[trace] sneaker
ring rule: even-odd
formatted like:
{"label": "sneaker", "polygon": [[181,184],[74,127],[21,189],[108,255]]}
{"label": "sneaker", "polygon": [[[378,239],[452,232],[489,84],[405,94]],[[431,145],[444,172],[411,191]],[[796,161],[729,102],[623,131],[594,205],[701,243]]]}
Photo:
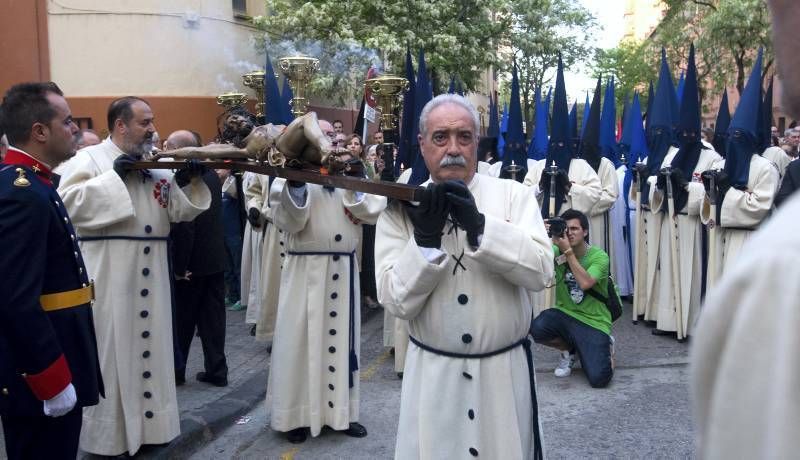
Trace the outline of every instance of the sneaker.
{"label": "sneaker", "polygon": [[228,308],[229,311],[239,311],[246,310],[247,306],[246,305],[242,305],[240,301],[237,301]]}
{"label": "sneaker", "polygon": [[554,372],[556,377],[566,377],[571,375],[571,371],[575,361],[575,355],[565,351],[561,351],[561,357],[559,363]]}

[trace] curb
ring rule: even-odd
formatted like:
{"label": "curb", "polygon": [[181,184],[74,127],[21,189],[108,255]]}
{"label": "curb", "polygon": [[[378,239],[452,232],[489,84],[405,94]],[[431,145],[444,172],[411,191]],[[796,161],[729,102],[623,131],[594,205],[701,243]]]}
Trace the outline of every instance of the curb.
{"label": "curb", "polygon": [[201,407],[181,416],[180,425],[181,434],[162,449],[146,457],[154,459],[186,459],[191,457],[193,453],[231,426],[237,418],[249,412],[258,404],[263,402],[266,394],[267,370],[261,370],[241,383],[233,390],[208,403]]}
{"label": "curb", "polygon": [[[257,405],[264,402],[266,394],[266,384],[268,377],[268,371],[263,369],[237,385],[233,390],[206,404],[190,412],[181,415],[180,426],[180,435],[156,452],[151,452],[143,456],[150,459],[159,460],[188,459],[198,450],[232,426],[239,417],[249,412]],[[383,312],[383,308],[363,308],[361,319],[362,325],[376,315]]]}

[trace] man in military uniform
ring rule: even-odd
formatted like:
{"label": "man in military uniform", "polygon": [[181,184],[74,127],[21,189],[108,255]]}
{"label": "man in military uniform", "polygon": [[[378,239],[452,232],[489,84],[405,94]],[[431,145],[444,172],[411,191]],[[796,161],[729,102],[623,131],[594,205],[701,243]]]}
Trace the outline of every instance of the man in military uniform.
{"label": "man in military uniform", "polygon": [[91,306],[93,292],[70,219],[52,183],[51,169],[75,154],[78,128],[72,118],[69,107],[60,89],[54,83],[24,83],[12,87],[5,96],[1,107],[0,124],[7,134],[10,146],[0,170],[0,233],[5,247],[0,253],[0,335],[0,410],[8,458],[74,459],[77,454],[83,407],[97,405],[102,386]]}

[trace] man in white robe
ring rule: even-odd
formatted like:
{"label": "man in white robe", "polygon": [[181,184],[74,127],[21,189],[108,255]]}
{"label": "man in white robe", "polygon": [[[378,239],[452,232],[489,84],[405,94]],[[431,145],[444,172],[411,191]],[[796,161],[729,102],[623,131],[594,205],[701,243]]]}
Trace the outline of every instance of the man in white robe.
{"label": "man in white robe", "polygon": [[109,111],[111,136],[100,144],[85,148],[58,170],[61,175],[59,192],[77,230],[87,268],[97,287],[93,312],[102,372],[106,387],[106,397],[97,406],[85,409],[80,444],[83,451],[101,455],[135,454],[142,444],[163,444],[179,435],[179,417],[176,396],[173,351],[172,320],[167,243],[171,222],[190,221],[209,207],[211,198],[208,188],[200,177],[187,178],[187,169],[174,175],[166,170],[128,171],[124,168],[152,149],[153,114],[148,104],[139,98],[125,97],[112,102]]}
{"label": "man in white robe", "polygon": [[[800,431],[800,394],[797,390],[800,379],[800,367],[796,351],[800,345],[800,311],[797,304],[800,285],[785,274],[796,275],[800,249],[800,198],[794,196],[746,244],[739,257],[722,277],[717,288],[708,294],[690,356],[690,382],[698,456],[707,459],[754,458],[792,458],[797,456],[797,435]],[[800,67],[797,51],[800,47],[800,11],[793,0],[769,0],[776,60],[779,75],[798,75]],[[800,117],[800,80],[785,77],[782,106],[790,116]]]}
{"label": "man in white robe", "polygon": [[553,274],[553,253],[539,209],[530,189],[510,180],[503,180],[476,173],[478,113],[462,96],[448,94],[435,97],[424,107],[420,120],[420,146],[432,179],[426,183],[425,200],[418,206],[394,202],[381,216],[377,225],[376,260],[379,302],[393,314],[409,321],[411,340],[406,358],[395,459],[471,457],[496,458],[542,458],[542,448],[530,354],[527,333],[532,314],[527,291],[540,291]]}
{"label": "man in white robe", "polygon": [[274,224],[287,235],[278,308],[267,394],[271,429],[287,433],[287,439],[293,443],[304,442],[309,432],[318,437],[324,425],[353,437],[365,437],[367,430],[359,422],[359,384],[358,359],[360,347],[360,306],[359,273],[356,252],[362,233],[361,222],[374,223],[386,205],[385,197],[329,188],[314,184],[287,182],[281,191],[279,204],[274,211]]}
{"label": "man in white robe", "polygon": [[[630,296],[633,292],[633,280],[632,276],[633,258],[633,247],[631,239],[635,232],[635,224],[634,203],[629,203],[625,194],[620,192],[610,211],[611,233],[610,238],[614,252],[611,258],[611,273],[615,281],[616,286],[621,296]],[[628,169],[627,165],[623,164],[616,171],[619,191],[624,190],[625,175]]]}
{"label": "man in white robe", "polygon": [[263,176],[250,172],[245,172],[242,177],[242,188],[245,195],[245,204],[247,212],[247,220],[244,232],[240,276],[241,287],[240,291],[242,304],[248,307],[246,311],[245,323],[253,325],[252,332],[254,336],[256,323],[260,313],[260,286],[261,260],[265,221],[261,209],[263,202],[262,193],[260,185]]}
{"label": "man in white robe", "polygon": [[285,184],[285,179],[278,178],[272,179],[262,176],[263,180],[261,184],[263,196],[262,208],[262,215],[265,221],[260,265],[261,269],[259,284],[260,291],[259,304],[259,313],[256,319],[256,339],[268,343],[268,350],[271,351],[271,344],[275,330],[281,284],[281,274],[286,256],[286,233],[275,225],[275,213],[280,204],[280,196]]}

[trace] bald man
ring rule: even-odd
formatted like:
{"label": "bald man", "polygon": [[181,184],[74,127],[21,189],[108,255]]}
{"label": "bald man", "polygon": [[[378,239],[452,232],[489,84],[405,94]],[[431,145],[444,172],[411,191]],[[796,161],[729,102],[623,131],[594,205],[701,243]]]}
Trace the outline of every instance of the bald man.
{"label": "bald man", "polygon": [[198,133],[187,130],[177,130],[170,134],[164,142],[164,150],[166,151],[186,147],[198,147],[202,145],[202,141]]}

